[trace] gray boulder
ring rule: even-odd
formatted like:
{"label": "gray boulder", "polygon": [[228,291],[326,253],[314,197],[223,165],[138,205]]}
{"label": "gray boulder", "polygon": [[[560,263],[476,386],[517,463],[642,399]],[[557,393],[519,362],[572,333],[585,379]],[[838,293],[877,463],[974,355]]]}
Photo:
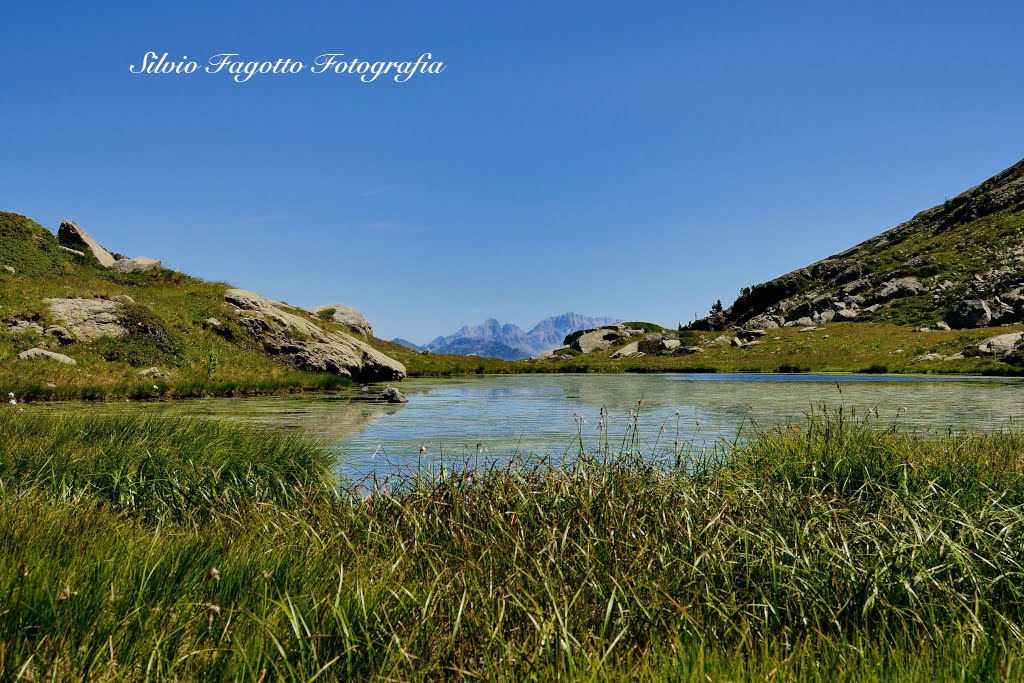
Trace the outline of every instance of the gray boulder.
{"label": "gray boulder", "polygon": [[316,314],[333,309],[330,319],[339,324],[343,325],[365,337],[371,337],[373,334],[372,324],[363,316],[361,312],[350,306],[343,304],[332,304],[315,309]]}
{"label": "gray boulder", "polygon": [[681,341],[677,339],[663,339],[660,344],[662,349],[666,351],[673,351],[677,349],[681,346]]}
{"label": "gray boulder", "polygon": [[570,346],[583,353],[589,353],[606,350],[616,341],[621,338],[622,335],[618,329],[610,328],[601,328],[586,332],[570,342]]}
{"label": "gray boulder", "polygon": [[347,376],[363,381],[399,380],[407,373],[404,365],[349,335],[341,332],[327,332],[311,321],[281,309],[273,302],[249,291],[229,288],[224,295],[227,302],[237,307],[240,324],[261,343],[268,354],[281,357],[301,368]]}
{"label": "gray boulder", "polygon": [[13,267],[8,265],[4,265],[2,269],[10,274],[16,274],[17,270]]}
{"label": "gray boulder", "polygon": [[857,310],[847,308],[836,311],[834,320],[841,322],[854,320],[858,317],[859,313]]}
{"label": "gray boulder", "polygon": [[76,365],[76,361],[68,356],[39,348],[35,348],[20,352],[16,358],[20,361],[51,360],[68,365]]}
{"label": "gray boulder", "polygon": [[953,328],[958,329],[988,326],[992,320],[992,312],[987,302],[979,299],[961,300],[953,305],[946,317],[946,322]]}
{"label": "gray boulder", "polygon": [[408,401],[407,397],[395,387],[389,385],[382,391],[382,396],[384,400],[390,403],[407,403]]}
{"label": "gray boulder", "polygon": [[94,256],[101,266],[109,268],[115,264],[115,258],[88,234],[85,230],[69,219],[65,219],[59,226],[57,237],[60,244],[70,247],[83,247]]}
{"label": "gray boulder", "polygon": [[1024,337],[1024,333],[1019,332],[994,336],[983,341],[977,347],[980,352],[985,354],[1002,355],[1008,354],[1014,350]]}
{"label": "gray boulder", "polygon": [[116,260],[111,266],[111,270],[124,273],[146,271],[161,266],[161,261],[143,257],[136,257]]}
{"label": "gray boulder", "polygon": [[897,298],[916,295],[926,291],[926,287],[915,277],[903,277],[887,281],[881,285],[879,290],[872,299],[875,304]]}
{"label": "gray boulder", "polygon": [[43,299],[47,304],[52,318],[58,320],[68,333],[77,341],[87,342],[105,336],[123,336],[127,331],[121,323],[118,315],[120,303],[112,300],[75,298],[69,299],[55,299]]}

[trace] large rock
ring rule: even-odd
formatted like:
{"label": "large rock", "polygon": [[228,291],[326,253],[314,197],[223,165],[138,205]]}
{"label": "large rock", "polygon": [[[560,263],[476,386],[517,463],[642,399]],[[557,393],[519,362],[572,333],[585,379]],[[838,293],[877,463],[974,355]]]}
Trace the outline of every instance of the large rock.
{"label": "large rock", "polygon": [[17,357],[19,361],[42,360],[52,360],[63,364],[72,365],[76,365],[76,361],[68,356],[39,348],[34,348],[19,353]]}
{"label": "large rock", "polygon": [[[614,342],[623,336],[618,328],[606,327],[586,332],[571,340],[569,346],[583,353],[589,353],[606,350],[611,347]],[[567,340],[571,338],[571,334]]]}
{"label": "large rock", "polygon": [[120,306],[119,302],[103,299],[86,299],[82,298],[62,299],[43,299],[48,304],[51,317],[56,318],[77,341],[87,342],[103,336],[123,336],[127,331],[120,322],[118,311]]}
{"label": "large rock", "polygon": [[103,267],[112,267],[116,261],[113,255],[97,243],[86,231],[69,219],[65,219],[59,226],[57,237],[60,244],[71,247],[85,247]]}
{"label": "large rock", "polygon": [[610,357],[614,359],[626,358],[638,355],[641,355],[639,351],[639,343],[634,341],[627,344],[616,352],[612,353]]}
{"label": "large rock", "polygon": [[315,309],[315,311],[318,315],[333,309],[333,312],[330,317],[334,322],[341,324],[358,333],[366,337],[371,337],[373,334],[372,324],[363,316],[361,312],[350,306],[343,304],[332,304]]}
{"label": "large rock", "polygon": [[349,335],[339,332],[327,332],[311,321],[281,309],[273,302],[249,291],[229,288],[225,293],[225,300],[239,308],[239,323],[259,340],[269,354],[283,357],[301,368],[347,376],[362,381],[399,380],[407,373],[404,365]]}
{"label": "large rock", "polygon": [[112,264],[111,270],[124,273],[145,271],[157,267],[161,267],[161,261],[145,257],[137,257],[133,258],[119,259]]}
{"label": "large rock", "polygon": [[961,300],[953,305],[946,317],[946,322],[953,328],[958,329],[988,326],[992,320],[991,309],[986,301],[978,299]]}
{"label": "large rock", "polygon": [[1020,332],[998,335],[985,340],[978,345],[978,349],[981,353],[999,355],[1004,355],[1008,354],[1014,350],[1024,337],[1024,333]]}

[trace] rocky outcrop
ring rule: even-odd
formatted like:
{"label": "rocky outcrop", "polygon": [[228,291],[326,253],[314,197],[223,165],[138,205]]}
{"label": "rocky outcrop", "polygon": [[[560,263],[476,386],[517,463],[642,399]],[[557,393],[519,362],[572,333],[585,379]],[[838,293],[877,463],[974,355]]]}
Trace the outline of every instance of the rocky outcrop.
{"label": "rocky outcrop", "polygon": [[72,248],[79,249],[83,248],[97,260],[101,266],[109,268],[116,262],[114,256],[95,241],[85,230],[69,219],[65,219],[59,226],[57,237],[60,244]]}
{"label": "rocky outcrop", "polygon": [[34,348],[22,352],[18,354],[17,359],[21,361],[50,360],[69,365],[77,365],[76,361],[68,356],[39,348]]}
{"label": "rocky outcrop", "polygon": [[372,337],[373,333],[372,324],[363,316],[361,312],[350,306],[343,304],[332,304],[315,309],[316,313],[321,316],[327,315],[330,319],[339,324],[346,326],[351,330],[365,337]]}
{"label": "rocky outcrop", "polygon": [[160,261],[145,257],[130,258],[120,259],[116,261],[110,266],[112,271],[125,273],[145,271],[162,266]]}
{"label": "rocky outcrop", "polygon": [[105,336],[123,336],[127,331],[121,323],[118,313],[120,302],[110,300],[77,298],[63,299],[43,299],[48,305],[51,317],[59,321],[65,330],[77,341],[86,342]]}
{"label": "rocky outcrop", "polygon": [[225,300],[236,307],[239,323],[258,340],[269,355],[280,356],[300,368],[347,376],[360,381],[400,380],[407,373],[404,365],[349,335],[339,332],[329,332],[322,329],[312,321],[284,310],[278,304],[246,290],[229,288],[225,293]]}

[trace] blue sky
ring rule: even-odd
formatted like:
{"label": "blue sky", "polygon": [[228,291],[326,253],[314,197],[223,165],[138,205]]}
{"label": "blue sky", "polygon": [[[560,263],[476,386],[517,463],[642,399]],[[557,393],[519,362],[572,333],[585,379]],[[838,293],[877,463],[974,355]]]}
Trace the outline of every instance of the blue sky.
{"label": "blue sky", "polygon": [[[421,342],[490,316],[527,326],[545,316],[569,310],[674,325],[751,285],[844,249],[988,177],[1024,156],[1024,94],[1019,35],[1024,9],[1020,2],[764,3],[338,2],[312,3],[9,3],[2,8],[0,209],[26,214],[52,229],[70,216],[116,252],[160,258],[168,266],[308,307],[342,301],[362,309],[383,337],[401,336]],[[329,51],[371,61],[414,60],[426,51],[447,64],[444,74],[368,84],[331,74],[262,75],[240,84],[221,74],[137,75],[128,71],[148,50],[204,62],[216,53],[235,52],[244,60],[312,59]]]}

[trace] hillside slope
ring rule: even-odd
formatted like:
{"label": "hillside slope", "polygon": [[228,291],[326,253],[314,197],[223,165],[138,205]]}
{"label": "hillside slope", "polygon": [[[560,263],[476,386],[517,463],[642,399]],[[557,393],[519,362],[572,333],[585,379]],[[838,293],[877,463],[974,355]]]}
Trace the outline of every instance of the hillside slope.
{"label": "hillside slope", "polygon": [[269,300],[222,283],[208,282],[162,267],[152,259],[128,259],[109,253],[69,220],[62,224],[60,238],[34,221],[14,213],[0,212],[0,388],[21,398],[102,398],[119,396],[145,398],[215,394],[260,393],[279,390],[332,388],[350,383],[400,379],[406,373],[403,365],[372,347],[373,338],[364,338],[329,315]]}
{"label": "hillside slope", "polygon": [[722,329],[728,327],[768,328],[820,324],[833,320],[885,322],[908,325],[932,326],[942,322],[956,328],[985,327],[1024,321],[1024,160],[940,205],[918,213],[912,219],[840,253],[767,282],[744,289],[729,309],[690,324],[693,329]]}

